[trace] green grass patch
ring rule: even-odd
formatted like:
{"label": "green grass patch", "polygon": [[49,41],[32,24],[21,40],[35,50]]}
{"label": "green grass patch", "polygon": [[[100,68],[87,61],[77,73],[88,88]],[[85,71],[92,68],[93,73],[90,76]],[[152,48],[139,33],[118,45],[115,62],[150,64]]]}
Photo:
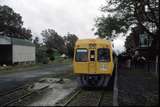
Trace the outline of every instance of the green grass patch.
{"label": "green grass patch", "polygon": [[19,65],[11,66],[1,67],[0,70],[0,75],[11,73],[20,72],[24,70],[24,69],[28,70],[26,69],[30,70],[28,69],[34,69],[39,67],[43,65],[41,64],[27,64],[21,65],[23,64]]}

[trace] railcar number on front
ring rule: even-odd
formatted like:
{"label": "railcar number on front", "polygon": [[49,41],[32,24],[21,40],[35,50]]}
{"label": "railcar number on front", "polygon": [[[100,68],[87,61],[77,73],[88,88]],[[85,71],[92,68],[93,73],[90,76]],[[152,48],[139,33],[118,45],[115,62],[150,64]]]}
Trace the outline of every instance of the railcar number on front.
{"label": "railcar number on front", "polygon": [[102,71],[107,70],[107,66],[105,64],[101,64],[100,66],[100,70],[104,70]]}

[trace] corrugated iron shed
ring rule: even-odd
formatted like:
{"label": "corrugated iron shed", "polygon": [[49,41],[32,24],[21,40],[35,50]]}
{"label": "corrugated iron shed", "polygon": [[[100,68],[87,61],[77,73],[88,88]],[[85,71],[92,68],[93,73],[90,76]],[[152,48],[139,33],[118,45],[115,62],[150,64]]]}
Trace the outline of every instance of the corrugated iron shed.
{"label": "corrugated iron shed", "polygon": [[16,45],[29,46],[35,46],[31,41],[27,40],[20,39],[7,37],[5,36],[0,36],[0,45],[10,45],[8,44]]}

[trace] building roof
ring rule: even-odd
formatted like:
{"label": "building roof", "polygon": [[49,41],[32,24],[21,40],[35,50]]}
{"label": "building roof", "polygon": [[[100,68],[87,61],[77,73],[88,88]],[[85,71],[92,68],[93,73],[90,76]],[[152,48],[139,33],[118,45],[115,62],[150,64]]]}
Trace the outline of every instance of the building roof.
{"label": "building roof", "polygon": [[12,45],[10,44],[15,45],[31,46],[35,46],[31,41],[22,39],[12,38],[4,36],[0,36],[0,45]]}

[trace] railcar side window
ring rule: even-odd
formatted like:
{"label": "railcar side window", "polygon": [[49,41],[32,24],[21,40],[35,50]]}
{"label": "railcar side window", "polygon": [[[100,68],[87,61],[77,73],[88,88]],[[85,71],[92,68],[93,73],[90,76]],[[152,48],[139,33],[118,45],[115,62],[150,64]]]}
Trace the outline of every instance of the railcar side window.
{"label": "railcar side window", "polygon": [[77,49],[76,52],[75,60],[78,62],[87,62],[88,60],[88,50],[86,49]]}
{"label": "railcar side window", "polygon": [[110,60],[110,50],[107,48],[99,48],[98,51],[98,61],[101,62],[109,62]]}

